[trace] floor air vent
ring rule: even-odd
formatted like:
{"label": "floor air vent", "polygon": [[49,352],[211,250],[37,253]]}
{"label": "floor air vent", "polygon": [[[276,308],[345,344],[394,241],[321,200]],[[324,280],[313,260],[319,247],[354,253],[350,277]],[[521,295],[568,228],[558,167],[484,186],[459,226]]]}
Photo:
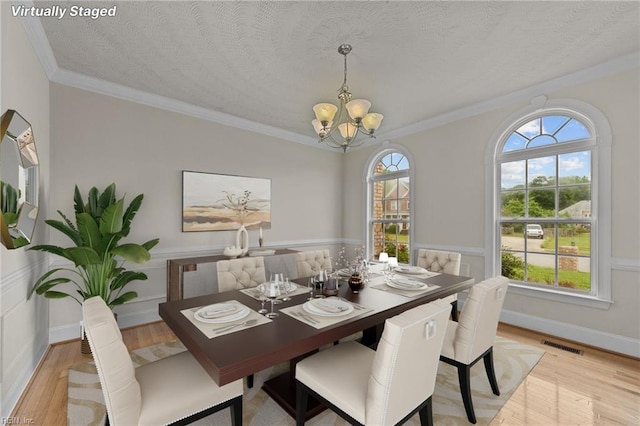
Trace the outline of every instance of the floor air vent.
{"label": "floor air vent", "polygon": [[582,350],[564,345],[554,342],[546,340],[542,340],[541,343],[555,348],[570,352],[575,354],[582,355],[583,355],[583,350]]}

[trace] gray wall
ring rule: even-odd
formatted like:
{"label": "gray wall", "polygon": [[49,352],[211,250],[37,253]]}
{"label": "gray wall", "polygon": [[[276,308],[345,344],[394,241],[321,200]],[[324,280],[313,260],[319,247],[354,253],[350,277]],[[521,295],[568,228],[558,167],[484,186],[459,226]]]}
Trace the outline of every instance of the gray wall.
{"label": "gray wall", "polygon": [[[34,280],[45,268],[45,257],[37,252],[29,252],[24,248],[8,250],[0,244],[0,417],[6,419],[47,346],[49,326],[48,318],[49,314],[47,301],[37,297],[27,300],[27,293]],[[25,35],[20,20],[11,15],[10,3],[3,1],[0,5],[0,115],[8,109],[17,110],[32,126],[41,163],[40,176],[40,199],[42,207],[38,218],[48,215],[47,202],[49,187],[49,82]],[[45,243],[47,232],[41,218],[37,225],[34,239],[36,243]]]}
{"label": "gray wall", "polygon": [[[517,324],[614,350],[631,349],[638,355],[640,332],[640,275],[639,271],[640,235],[639,149],[640,131],[638,127],[639,105],[639,78],[637,69],[586,84],[546,94],[550,99],[576,99],[593,105],[607,117],[613,132],[612,155],[612,189],[603,189],[612,193],[612,231],[611,276],[613,304],[607,309],[573,305],[510,293],[505,303],[503,319]],[[526,105],[515,105],[454,122],[390,141],[407,149],[415,162],[414,202],[415,214],[415,247],[437,247],[463,252],[463,262],[470,265],[471,273],[477,280],[485,277],[484,265],[485,249],[485,202],[490,199],[485,187],[485,150],[493,134],[506,118]],[[381,146],[350,152],[346,157],[346,191],[343,195],[345,216],[347,220],[344,238],[349,239],[361,238],[364,229],[362,203],[364,196],[363,171],[368,160]]]}
{"label": "gray wall", "polygon": [[[128,241],[143,242],[155,237],[160,238],[160,244],[152,250],[152,261],[135,268],[146,272],[150,280],[135,283],[132,288],[138,291],[139,297],[129,304],[116,308],[122,326],[157,319],[157,304],[166,298],[166,259],[204,254],[220,254],[225,246],[235,244],[235,231],[181,233],[182,170],[187,170],[270,178],[272,189],[272,228],[263,230],[266,247],[299,247],[330,244],[340,241],[342,232],[341,209],[340,205],[342,156],[338,152],[321,150],[155,108],[133,103],[67,86],[51,83],[51,132],[52,138],[50,211],[60,210],[69,214],[73,213],[73,188],[77,183],[84,195],[93,185],[101,189],[115,181],[120,196],[126,194],[128,201],[141,192],[145,196],[142,207],[134,221]],[[53,300],[51,304],[52,341],[77,337],[80,307],[73,300]],[[67,244],[66,237],[52,231],[51,240],[57,244]],[[257,246],[257,230],[250,232],[250,245]]]}

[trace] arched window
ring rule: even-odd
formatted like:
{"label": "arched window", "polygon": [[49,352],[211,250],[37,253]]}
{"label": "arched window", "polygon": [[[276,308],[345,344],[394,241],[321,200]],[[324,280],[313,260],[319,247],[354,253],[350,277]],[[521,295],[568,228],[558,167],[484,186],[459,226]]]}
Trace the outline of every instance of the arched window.
{"label": "arched window", "polygon": [[397,257],[399,263],[411,263],[411,193],[411,167],[408,155],[401,147],[386,147],[375,154],[368,163],[367,178],[367,223],[366,236],[368,256],[377,258],[380,252],[386,252],[391,256]]}
{"label": "arched window", "polygon": [[494,275],[502,274],[519,286],[578,296],[605,299],[609,298],[609,280],[598,272],[604,261],[608,264],[607,241],[610,236],[603,237],[602,231],[606,221],[599,222],[599,218],[608,219],[610,206],[602,184],[608,181],[609,168],[602,163],[608,163],[610,154],[602,153],[603,149],[610,153],[610,133],[605,118],[593,108],[588,111],[598,116],[596,120],[582,110],[565,107],[536,107],[534,111],[520,116],[502,129],[494,147],[493,166],[492,192],[494,196],[491,231]]}

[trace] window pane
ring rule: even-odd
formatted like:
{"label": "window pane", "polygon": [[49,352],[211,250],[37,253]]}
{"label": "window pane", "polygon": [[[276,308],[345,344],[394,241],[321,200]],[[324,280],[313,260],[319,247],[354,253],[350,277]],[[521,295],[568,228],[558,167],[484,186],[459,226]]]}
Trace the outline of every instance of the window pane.
{"label": "window pane", "polygon": [[385,181],[377,181],[373,183],[373,199],[376,200],[382,200],[384,197],[384,191]]}
{"label": "window pane", "polygon": [[384,217],[384,211],[383,202],[381,201],[374,201],[373,204],[373,219],[383,219]]}
{"label": "window pane", "polygon": [[373,255],[377,260],[379,253],[384,251],[384,235],[383,228],[382,224],[378,223],[374,223],[372,229],[373,248],[372,251]]}
{"label": "window pane", "polygon": [[[529,223],[525,225],[526,250],[529,252],[548,253],[555,253],[555,241],[552,237],[548,238],[544,237],[549,235],[553,236],[553,225],[545,225],[534,223]],[[545,227],[547,228],[545,235]]]}
{"label": "window pane", "polygon": [[542,146],[555,144],[556,140],[552,137],[548,135],[543,135],[536,137],[530,141],[530,142],[527,146],[527,148],[532,148]]}
{"label": "window pane", "polygon": [[556,286],[556,269],[555,265],[556,255],[537,253],[528,253],[526,257],[527,263],[527,268],[525,276],[525,281],[540,284],[552,286]]}
{"label": "window pane", "polygon": [[392,257],[397,257],[399,263],[409,263],[409,225],[404,223],[392,223],[384,225],[385,233],[385,251]]}
{"label": "window pane", "polygon": [[530,139],[536,136],[541,134],[540,118],[537,118],[523,125],[515,131]]}
{"label": "window pane", "polygon": [[501,196],[501,216],[507,218],[524,217],[525,212],[524,209],[524,191],[502,191]]}
{"label": "window pane", "polygon": [[523,236],[524,225],[519,223],[503,223],[501,226],[501,274],[509,278],[521,281],[524,279],[524,252],[525,242]]}
{"label": "window pane", "polygon": [[525,184],[525,166],[526,164],[524,160],[520,161],[517,161],[502,163],[501,168],[501,188],[504,189],[523,188]]}
{"label": "window pane", "polygon": [[555,217],[555,189],[537,189],[528,191],[529,196],[528,201],[528,217],[538,217],[551,218]]}
{"label": "window pane", "polygon": [[587,218],[591,217],[591,202],[590,185],[578,185],[574,186],[562,187],[559,190],[559,207],[560,211],[558,213],[559,217],[570,218]]}
{"label": "window pane", "polygon": [[586,127],[581,123],[575,119],[571,119],[569,123],[560,130],[556,135],[559,142],[564,142],[576,140],[591,137],[590,133]]}
{"label": "window pane", "polygon": [[556,172],[555,165],[555,156],[549,156],[547,157],[542,157],[531,159],[527,161],[528,168],[527,172],[528,176],[527,182],[532,186],[547,186],[551,184],[554,184]]}
{"label": "window pane", "polygon": [[559,182],[560,184],[581,183],[589,183],[591,180],[591,155],[590,151],[584,151],[558,155],[558,168]]}
{"label": "window pane", "polygon": [[564,256],[560,255],[559,259],[558,284],[560,287],[567,288],[572,288],[588,292],[591,290],[590,258],[569,256]]}
{"label": "window pane", "polygon": [[502,152],[506,152],[523,149],[526,147],[528,140],[516,133],[512,133],[505,143],[503,147]]}
{"label": "window pane", "polygon": [[543,126],[543,132],[551,135],[555,134],[560,128],[564,124],[570,120],[570,118],[565,116],[547,116],[542,118]]}
{"label": "window pane", "polygon": [[[582,256],[590,256],[591,252],[591,236],[590,227],[588,224],[570,223],[560,223],[558,226],[557,239],[558,237],[558,251]],[[545,235],[549,238],[551,246],[555,246],[555,234],[552,230],[548,230]]]}

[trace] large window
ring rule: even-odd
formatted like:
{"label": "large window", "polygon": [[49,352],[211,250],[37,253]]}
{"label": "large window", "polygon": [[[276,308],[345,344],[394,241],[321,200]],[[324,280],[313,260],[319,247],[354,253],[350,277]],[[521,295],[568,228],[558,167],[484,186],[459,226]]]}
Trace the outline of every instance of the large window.
{"label": "large window", "polygon": [[[598,166],[600,140],[594,121],[582,113],[564,108],[549,108],[522,116],[503,132],[494,152],[495,175],[495,233],[496,272],[508,277],[514,283],[527,287],[578,296],[608,298],[608,283],[601,282],[604,275],[598,275],[598,250],[608,238],[598,234],[602,229],[598,222],[599,199],[607,199],[606,195],[596,197],[602,164]],[[600,155],[600,161],[608,155]]]}
{"label": "large window", "polygon": [[376,155],[369,164],[368,180],[368,210],[367,231],[368,251],[369,255],[377,258],[380,252],[385,252],[398,258],[399,263],[410,263],[411,259],[410,239],[411,219],[410,206],[411,188],[409,160],[405,154],[397,150],[386,149]]}

